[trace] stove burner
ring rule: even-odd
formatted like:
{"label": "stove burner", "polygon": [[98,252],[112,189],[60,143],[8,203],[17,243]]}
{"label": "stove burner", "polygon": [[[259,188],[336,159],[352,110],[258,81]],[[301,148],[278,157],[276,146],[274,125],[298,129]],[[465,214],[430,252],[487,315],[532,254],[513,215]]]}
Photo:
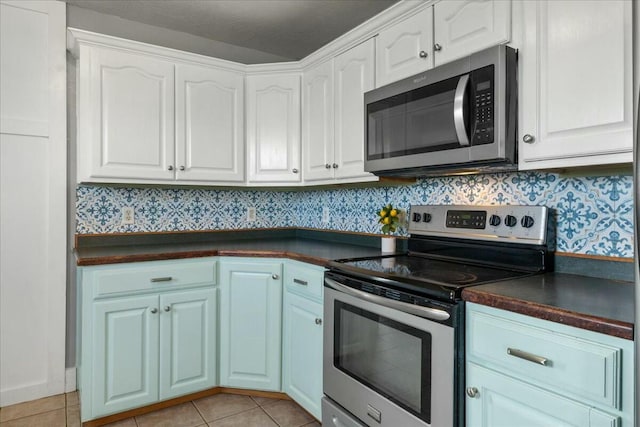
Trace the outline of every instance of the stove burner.
{"label": "stove burner", "polygon": [[430,271],[429,276],[432,280],[458,285],[464,285],[474,283],[478,281],[478,276],[472,273],[459,271],[439,271]]}

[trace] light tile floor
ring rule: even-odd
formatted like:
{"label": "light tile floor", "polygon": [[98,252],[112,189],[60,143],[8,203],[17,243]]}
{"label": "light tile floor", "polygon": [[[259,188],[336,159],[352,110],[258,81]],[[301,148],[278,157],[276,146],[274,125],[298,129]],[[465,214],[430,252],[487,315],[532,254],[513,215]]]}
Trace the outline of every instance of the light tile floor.
{"label": "light tile floor", "polygon": [[[293,401],[228,394],[218,394],[131,418],[107,425],[113,427],[198,427],[202,426],[217,427],[320,427],[319,423]],[[64,395],[59,395],[20,404],[0,408],[0,427],[80,427],[80,416],[78,396],[75,392]]]}

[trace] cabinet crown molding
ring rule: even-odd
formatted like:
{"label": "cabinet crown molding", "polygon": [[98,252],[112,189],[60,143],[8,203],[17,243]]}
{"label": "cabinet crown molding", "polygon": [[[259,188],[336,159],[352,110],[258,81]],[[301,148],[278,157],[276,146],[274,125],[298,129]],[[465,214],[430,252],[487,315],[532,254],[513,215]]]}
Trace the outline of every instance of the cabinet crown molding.
{"label": "cabinet crown molding", "polygon": [[97,47],[103,46],[112,49],[116,48],[135,53],[146,53],[169,60],[173,62],[179,61],[192,64],[196,64],[213,67],[245,73],[247,72],[247,65],[194,53],[187,52],[179,50],[126,39],[70,27],[67,30],[67,49],[77,60],[80,56],[79,49],[81,45],[85,45]]}

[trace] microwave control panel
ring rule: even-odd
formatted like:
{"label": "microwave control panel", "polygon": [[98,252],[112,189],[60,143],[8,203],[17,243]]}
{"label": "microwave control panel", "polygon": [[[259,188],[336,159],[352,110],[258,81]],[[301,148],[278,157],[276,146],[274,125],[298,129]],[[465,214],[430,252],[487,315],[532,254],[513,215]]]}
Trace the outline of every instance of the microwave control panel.
{"label": "microwave control panel", "polygon": [[474,127],[472,130],[472,145],[488,144],[494,142],[494,120],[495,116],[494,97],[494,66],[492,65],[473,71],[471,74],[472,96],[471,103],[472,101],[475,120],[472,121]]}

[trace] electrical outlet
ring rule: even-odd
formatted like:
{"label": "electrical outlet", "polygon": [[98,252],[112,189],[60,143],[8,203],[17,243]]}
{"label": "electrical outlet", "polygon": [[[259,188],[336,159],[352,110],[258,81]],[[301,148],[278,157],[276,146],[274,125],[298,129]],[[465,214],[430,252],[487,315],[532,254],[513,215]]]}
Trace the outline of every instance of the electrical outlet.
{"label": "electrical outlet", "polygon": [[134,208],[132,207],[123,207],[122,210],[122,223],[123,225],[130,224],[134,224],[135,219]]}
{"label": "electrical outlet", "polygon": [[322,223],[326,223],[325,224],[329,223],[329,208],[326,206],[325,205],[322,209]]}
{"label": "electrical outlet", "polygon": [[247,210],[247,220],[248,222],[252,222],[256,221],[256,208],[254,207],[248,207]]}

